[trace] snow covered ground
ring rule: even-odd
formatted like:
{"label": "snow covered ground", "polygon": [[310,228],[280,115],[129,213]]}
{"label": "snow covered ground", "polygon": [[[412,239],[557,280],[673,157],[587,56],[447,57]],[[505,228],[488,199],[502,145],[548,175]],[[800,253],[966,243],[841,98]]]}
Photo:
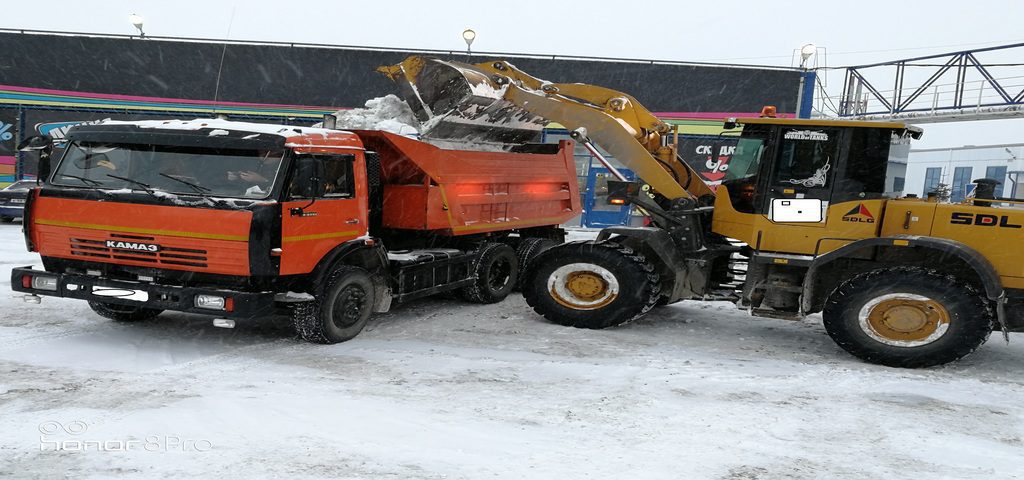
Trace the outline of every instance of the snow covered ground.
{"label": "snow covered ground", "polygon": [[1014,335],[1010,346],[996,338],[965,361],[944,368],[910,371],[866,365],[845,354],[828,339],[816,317],[803,323],[751,318],[728,304],[688,302],[660,309],[638,323],[603,331],[582,331],[545,324],[518,296],[488,307],[449,300],[423,300],[376,317],[358,339],[332,347],[301,343],[280,318],[244,323],[232,330],[214,328],[207,317],[170,313],[139,324],[119,324],[95,316],[83,302],[44,299],[42,305],[26,304],[9,291],[10,267],[38,263],[37,256],[24,252],[19,225],[0,225],[0,477],[156,478],[165,476],[220,478],[490,478],[759,479],[864,478],[993,479],[1024,478],[1024,335]]}

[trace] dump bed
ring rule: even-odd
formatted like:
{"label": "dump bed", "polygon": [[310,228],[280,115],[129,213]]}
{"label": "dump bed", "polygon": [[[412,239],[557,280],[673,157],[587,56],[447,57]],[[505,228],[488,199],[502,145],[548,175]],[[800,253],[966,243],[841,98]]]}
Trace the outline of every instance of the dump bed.
{"label": "dump bed", "polygon": [[383,225],[386,229],[427,230],[450,235],[463,235],[561,224],[578,215],[581,210],[573,154],[573,142],[564,141],[557,145],[538,146],[535,153],[490,152],[442,149],[414,139],[379,131],[355,131],[369,150],[379,152],[383,189]]}

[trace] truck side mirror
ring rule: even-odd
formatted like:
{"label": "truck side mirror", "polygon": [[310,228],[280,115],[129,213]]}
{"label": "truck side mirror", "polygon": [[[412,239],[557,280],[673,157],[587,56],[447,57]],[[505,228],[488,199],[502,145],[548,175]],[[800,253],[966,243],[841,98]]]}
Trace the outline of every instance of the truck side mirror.
{"label": "truck side mirror", "polygon": [[297,158],[296,177],[297,195],[305,198],[309,198],[313,199],[321,197],[325,194],[325,184],[323,180],[325,173],[323,161],[319,158],[310,156],[301,156]]}
{"label": "truck side mirror", "polygon": [[53,141],[50,136],[37,135],[26,138],[18,144],[17,149],[21,152],[31,153],[37,155],[37,178],[39,182],[45,181],[49,177],[51,168],[50,163],[50,157],[53,145]]}
{"label": "truck side mirror", "polygon": [[52,149],[52,140],[49,136],[37,135],[36,136],[32,136],[25,139],[19,143],[17,149],[24,152],[33,151],[48,150]]}

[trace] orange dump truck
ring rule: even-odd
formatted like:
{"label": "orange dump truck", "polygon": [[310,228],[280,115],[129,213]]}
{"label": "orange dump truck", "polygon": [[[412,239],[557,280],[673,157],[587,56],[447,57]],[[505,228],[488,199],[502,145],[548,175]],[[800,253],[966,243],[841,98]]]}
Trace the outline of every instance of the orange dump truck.
{"label": "orange dump truck", "polygon": [[380,131],[351,131],[212,120],[111,122],[72,128],[64,154],[50,162],[46,139],[28,139],[24,150],[39,151],[42,186],[31,192],[25,210],[24,231],[28,248],[41,254],[43,270],[26,267],[12,270],[13,290],[32,294],[84,299],[100,315],[124,322],[149,318],[168,310],[216,315],[218,325],[233,326],[235,320],[280,313],[289,315],[303,339],[321,343],[341,342],[357,335],[372,312],[388,311],[392,303],[455,290],[472,302],[500,302],[515,285],[520,267],[542,248],[565,239],[559,225],[581,212],[571,142],[554,145],[525,145],[512,152],[445,150],[417,140]]}

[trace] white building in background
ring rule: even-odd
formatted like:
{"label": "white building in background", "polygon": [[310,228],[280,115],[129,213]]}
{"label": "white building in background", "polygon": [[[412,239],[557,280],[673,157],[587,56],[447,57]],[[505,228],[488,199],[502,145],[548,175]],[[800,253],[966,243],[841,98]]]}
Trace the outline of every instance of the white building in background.
{"label": "white building in background", "polygon": [[1024,198],[1024,143],[975,146],[971,145],[960,147],[936,149],[912,149],[909,154],[904,194],[913,194],[923,197],[941,183],[951,187],[951,201],[960,202],[973,187],[972,181],[981,178],[992,178],[1003,182],[996,189],[996,196],[1001,197]]}

